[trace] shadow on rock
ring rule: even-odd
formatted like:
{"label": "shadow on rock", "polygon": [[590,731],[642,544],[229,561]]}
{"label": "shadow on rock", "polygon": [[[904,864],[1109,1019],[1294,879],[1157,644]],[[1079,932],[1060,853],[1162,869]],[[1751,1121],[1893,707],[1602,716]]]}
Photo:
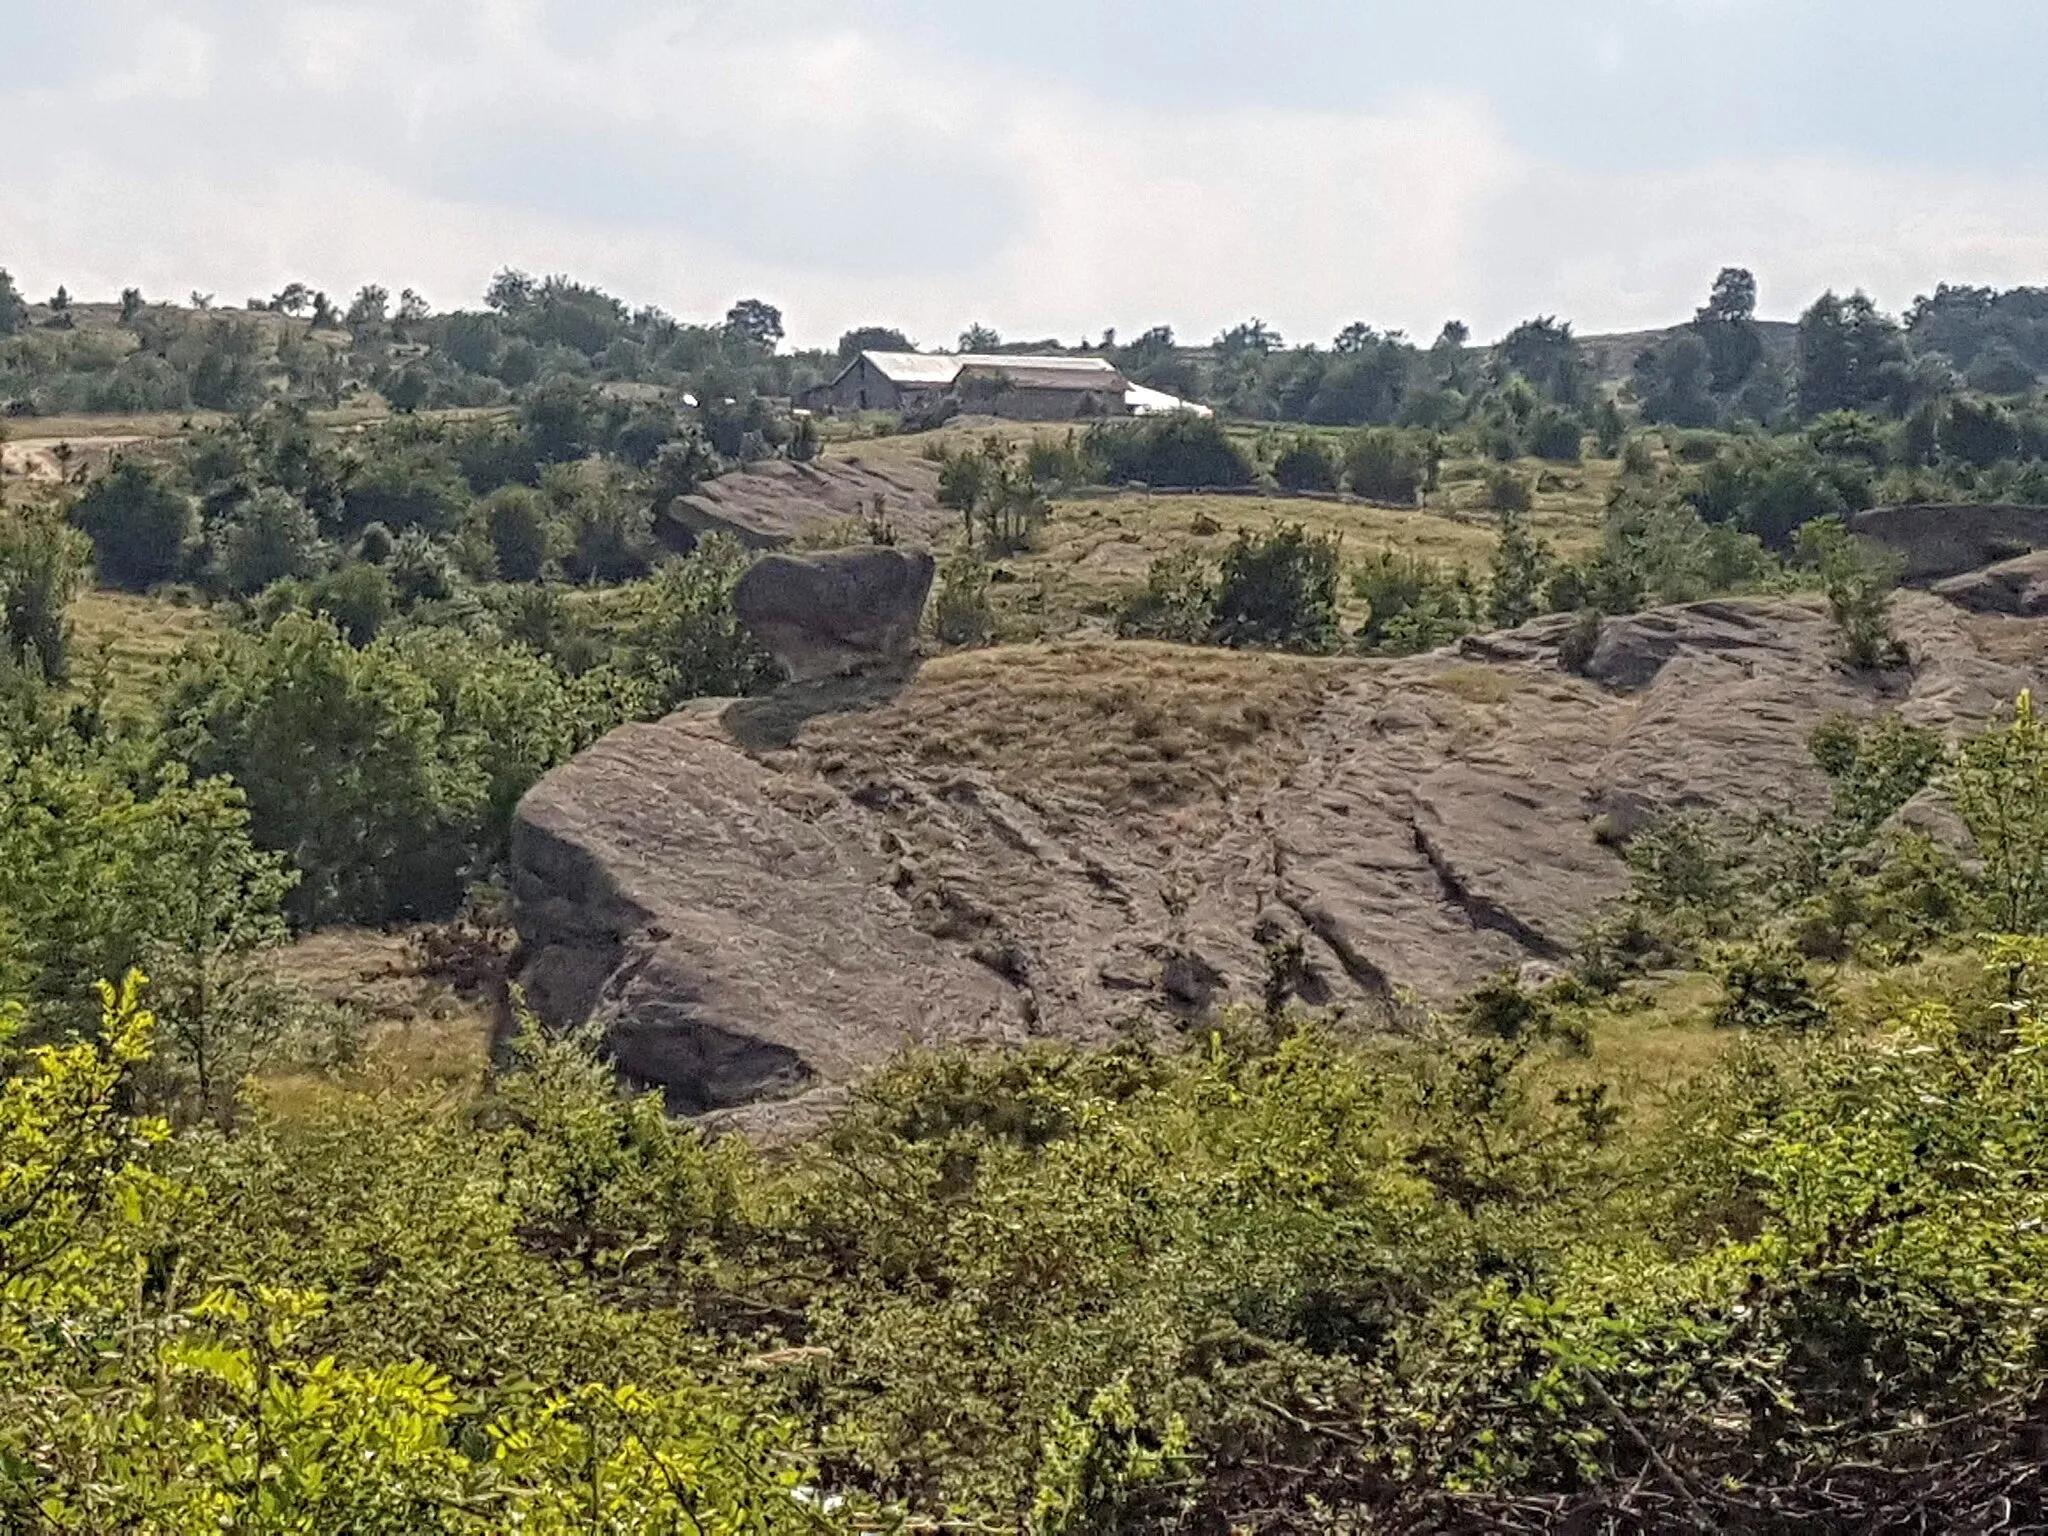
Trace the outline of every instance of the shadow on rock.
{"label": "shadow on rock", "polygon": [[753,754],[791,748],[805,723],[822,715],[862,713],[881,708],[899,697],[915,678],[919,665],[915,659],[897,666],[860,675],[790,683],[770,695],[737,700],[720,712],[720,722],[736,743]]}

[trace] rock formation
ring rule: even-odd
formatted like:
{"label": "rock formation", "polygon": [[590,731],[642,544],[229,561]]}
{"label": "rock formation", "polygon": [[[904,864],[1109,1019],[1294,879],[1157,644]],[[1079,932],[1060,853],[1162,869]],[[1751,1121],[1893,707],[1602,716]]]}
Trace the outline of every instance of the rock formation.
{"label": "rock formation", "polygon": [[[1681,807],[1819,812],[1828,798],[1806,738],[1828,712],[1895,708],[1931,727],[1970,730],[2043,674],[2048,621],[1977,617],[1928,593],[1904,594],[1895,612],[1913,667],[1878,677],[1837,667],[1818,605],[1785,599],[1701,603],[1607,622],[1583,677],[1559,665],[1574,619],[1558,617],[1407,662],[1293,662],[1118,643],[946,657],[866,714],[810,719],[773,747],[747,749],[711,708],[620,732],[542,782],[521,809],[513,843],[525,987],[540,1017],[560,1026],[595,1018],[628,1071],[691,1112],[766,1100],[804,1103],[880,1064],[904,1043],[1047,1038],[1100,1044],[1132,1030],[1170,1033],[1261,995],[1270,945],[1300,941],[1299,995],[1369,1026],[1392,1015],[1407,992],[1442,1001],[1501,969],[1559,961],[1625,876],[1603,839]],[[1237,708],[1190,704],[1191,672]]]}
{"label": "rock formation", "polygon": [[903,666],[913,657],[921,617],[935,577],[935,560],[928,551],[878,547],[833,550],[807,556],[768,555],[751,566],[734,589],[734,610],[741,623],[782,663],[793,681],[801,682]]}
{"label": "rock formation", "polygon": [[1994,504],[1914,504],[1873,509],[1856,515],[1851,524],[1856,533],[1888,546],[1903,558],[1905,579],[1918,583],[1952,576],[2048,547],[2048,507]]}

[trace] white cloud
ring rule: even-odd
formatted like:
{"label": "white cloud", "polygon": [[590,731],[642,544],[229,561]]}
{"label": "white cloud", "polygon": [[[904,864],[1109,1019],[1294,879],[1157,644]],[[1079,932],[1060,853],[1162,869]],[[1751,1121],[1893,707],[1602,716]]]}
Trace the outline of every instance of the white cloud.
{"label": "white cloud", "polygon": [[1032,337],[1167,323],[1198,337],[1257,312],[1293,339],[1323,338],[1356,317],[1426,336],[1453,314],[1486,335],[1540,310],[1575,317],[1583,331],[1671,321],[1690,311],[1722,263],[1754,266],[1770,310],[1790,314],[1822,288],[1864,286],[1895,307],[1939,278],[2023,282],[2048,267],[2048,180],[2028,167],[1970,175],[1787,153],[1604,176],[1530,154],[1477,88],[1423,91],[1350,110],[1209,102],[1140,108],[975,58],[944,54],[803,0],[739,10],[709,4],[619,3],[599,21],[541,0],[341,0],[256,7],[247,0],[170,0],[147,9],[80,82],[0,85],[0,135],[57,150],[12,157],[0,175],[0,254],[32,291],[217,290],[230,303],[300,277],[341,293],[366,280],[418,287],[443,306],[473,301],[499,265],[567,271],[687,315],[716,314],[742,293],[783,303],[798,340],[827,342],[852,323],[893,323],[941,344],[975,318]]}

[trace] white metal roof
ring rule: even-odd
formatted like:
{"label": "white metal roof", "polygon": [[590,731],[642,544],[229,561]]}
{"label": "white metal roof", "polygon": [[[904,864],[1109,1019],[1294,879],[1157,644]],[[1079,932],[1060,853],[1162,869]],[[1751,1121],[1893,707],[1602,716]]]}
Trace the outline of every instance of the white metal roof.
{"label": "white metal roof", "polygon": [[1058,372],[1107,377],[1117,374],[1114,365],[1105,358],[1023,354],[930,354],[869,351],[863,354],[866,361],[886,378],[897,384],[950,386],[964,369],[1010,369],[1034,372]]}
{"label": "white metal roof", "polygon": [[1184,400],[1167,393],[1139,385],[1132,385],[1124,396],[1126,406],[1134,415],[1143,416],[1187,412],[1205,418],[1214,416],[1213,410],[1207,406]]}

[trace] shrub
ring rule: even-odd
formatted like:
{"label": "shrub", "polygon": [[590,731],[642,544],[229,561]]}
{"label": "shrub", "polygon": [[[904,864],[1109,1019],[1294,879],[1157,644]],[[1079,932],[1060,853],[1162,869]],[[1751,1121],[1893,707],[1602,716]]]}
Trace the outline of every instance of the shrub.
{"label": "shrub", "polygon": [[224,590],[238,596],[252,595],[282,578],[311,574],[321,559],[319,532],[312,513],[293,495],[272,485],[257,490],[235,504],[213,533],[215,571]]}
{"label": "shrub", "polygon": [[1527,429],[1527,444],[1531,455],[1550,461],[1575,464],[1581,461],[1583,454],[1584,425],[1576,414],[1547,406],[1533,416]]}
{"label": "shrub", "polygon": [[1249,486],[1256,479],[1253,464],[1218,421],[1186,413],[1176,413],[1135,422],[1102,423],[1090,429],[1083,444],[1088,459],[1101,465],[1104,478],[1111,484],[1138,483],[1162,487],[1195,489]]}
{"label": "shrub", "polygon": [[314,583],[308,598],[310,608],[331,618],[352,644],[360,648],[373,642],[395,606],[392,576],[380,565],[352,561]]}
{"label": "shrub", "polygon": [[1145,586],[1126,603],[1117,620],[1117,633],[1123,637],[1196,644],[1207,640],[1213,627],[1216,596],[1215,576],[1210,564],[1198,550],[1185,549],[1156,559],[1148,570]]}
{"label": "shrub", "polygon": [[1344,457],[1345,474],[1352,491],[1362,497],[1413,506],[1434,474],[1434,454],[1427,440],[1416,434],[1393,428],[1374,427],[1361,429],[1348,440]]}
{"label": "shrub", "polygon": [[1292,439],[1274,460],[1273,473],[1276,481],[1284,489],[1297,492],[1333,492],[1338,489],[1340,478],[1338,467],[1326,445],[1314,436],[1303,434]]}
{"label": "shrub", "polygon": [[140,461],[123,457],[91,484],[71,510],[72,522],[91,539],[100,580],[109,585],[139,592],[180,575],[197,532],[196,512],[191,500]]}
{"label": "shrub", "polygon": [[484,528],[495,557],[498,573],[505,581],[524,582],[539,580],[545,574],[552,551],[552,526],[548,504],[538,492],[524,487],[507,487],[494,492],[482,506]]}
{"label": "shrub", "polygon": [[737,697],[764,691],[779,681],[779,668],[736,619],[731,594],[753,557],[730,535],[707,535],[688,558],[666,563],[651,581],[630,592],[636,609],[622,636],[632,680],[648,695],[648,707],[663,714],[696,697]]}
{"label": "shrub", "polygon": [[1487,473],[1487,501],[1490,509],[1504,513],[1528,513],[1533,505],[1533,494],[1527,479],[1507,468],[1495,468]]}
{"label": "shrub", "polygon": [[1242,530],[1223,559],[1214,611],[1213,634],[1219,644],[1235,647],[1271,647],[1314,654],[1332,652],[1342,640],[1337,615],[1339,548],[1336,539],[1315,536],[1299,525],[1287,525],[1258,536]]}
{"label": "shrub", "polygon": [[1354,569],[1351,579],[1354,593],[1368,604],[1368,614],[1356,637],[1361,650],[1392,655],[1417,654],[1451,643],[1471,628],[1474,599],[1470,574],[1461,568],[1452,572],[1431,561],[1389,549],[1382,551]]}
{"label": "shrub", "polygon": [[1722,986],[1722,995],[1713,1012],[1713,1023],[1720,1028],[1803,1031],[1824,1027],[1828,1022],[1833,989],[1816,975],[1798,951],[1783,939],[1767,938],[1752,943],[1729,946],[1718,955],[1713,969]]}
{"label": "shrub", "polygon": [[1837,518],[1829,517],[1806,524],[1799,529],[1798,550],[1801,559],[1816,569],[1827,597],[1836,637],[1844,658],[1851,667],[1867,670],[1902,666],[1908,659],[1905,648],[1891,632],[1889,617],[1890,602],[1900,567],[1896,561],[1870,557]]}
{"label": "shrub", "polygon": [[69,603],[86,581],[88,543],[78,532],[52,517],[30,512],[0,513],[0,619],[8,662],[52,682],[63,678],[67,670],[71,629],[68,614]]}
{"label": "shrub", "polygon": [[974,647],[987,643],[994,626],[994,613],[989,599],[990,575],[987,564],[970,550],[949,559],[941,569],[931,615],[932,634],[944,645]]}
{"label": "shrub", "polygon": [[1551,558],[1547,545],[1531,533],[1521,512],[1510,511],[1502,514],[1498,542],[1492,559],[1488,617],[1499,628],[1513,628],[1526,622],[1540,611],[1539,598],[1549,578]]}

